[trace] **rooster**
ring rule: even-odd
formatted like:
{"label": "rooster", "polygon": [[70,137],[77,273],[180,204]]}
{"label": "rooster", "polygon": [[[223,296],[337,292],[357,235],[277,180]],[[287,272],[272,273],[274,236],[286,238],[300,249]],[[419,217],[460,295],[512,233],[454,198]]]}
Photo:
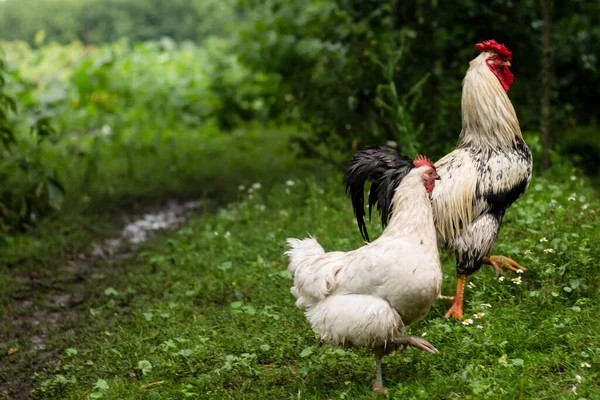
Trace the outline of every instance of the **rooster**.
{"label": "rooster", "polygon": [[[507,95],[514,78],[509,69],[512,53],[504,46],[492,40],[474,45],[481,53],[471,62],[463,82],[462,101],[462,128],[456,149],[439,160],[435,166],[444,179],[431,194],[434,217],[440,245],[454,252],[456,260],[457,286],[453,304],[445,316],[462,319],[462,305],[466,277],[479,269],[483,263],[491,264],[499,273],[503,273],[503,267],[515,272],[527,270],[513,260],[506,257],[490,255],[498,236],[504,215],[509,206],[525,192],[530,182],[532,170],[532,155],[522,136],[516,113]],[[381,217],[381,222],[385,226],[392,212],[390,201],[395,190],[405,178],[410,159],[391,149],[380,147],[370,147],[362,150],[355,154],[348,167],[343,181],[350,195],[361,234],[369,241],[364,218],[364,183],[369,178],[372,183],[368,199],[370,216],[373,205],[377,204]]]}
{"label": "rooster", "polygon": [[442,275],[432,210],[429,196],[439,178],[433,163],[420,155],[408,168],[409,170],[392,198],[393,215],[388,226],[378,239],[355,250],[347,252],[326,252],[314,238],[300,239],[288,239],[289,250],[285,253],[290,259],[288,270],[294,275],[294,285],[290,290],[297,299],[296,305],[303,310],[314,331],[325,341],[337,346],[365,347],[373,350],[376,360],[376,378],[372,389],[376,392],[385,392],[382,379],[381,362],[384,355],[400,347],[412,346],[430,353],[436,353],[437,349],[424,339],[405,335],[405,327],[425,317],[441,290]]}

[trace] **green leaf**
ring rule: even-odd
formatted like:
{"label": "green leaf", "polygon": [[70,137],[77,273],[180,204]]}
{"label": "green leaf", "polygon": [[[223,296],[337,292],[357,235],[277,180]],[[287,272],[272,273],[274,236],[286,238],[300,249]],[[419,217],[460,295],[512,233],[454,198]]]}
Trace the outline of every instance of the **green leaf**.
{"label": "green leaf", "polygon": [[238,301],[234,302],[233,301],[230,305],[231,308],[234,309],[238,309],[242,307],[243,303],[244,302]]}
{"label": "green leaf", "polygon": [[138,365],[137,369],[141,370],[142,374],[145,375],[146,375],[151,372],[152,368],[152,366],[150,362],[146,360],[142,360],[138,362]]}
{"label": "green leaf", "polygon": [[121,294],[117,290],[111,287],[104,289],[104,294],[108,296],[118,296]]}
{"label": "green leaf", "polygon": [[66,354],[69,356],[74,356],[78,354],[78,350],[75,348],[69,348],[66,350]]}
{"label": "green leaf", "polygon": [[176,353],[184,357],[189,357],[194,354],[194,350],[192,349],[183,349]]}
{"label": "green leaf", "polygon": [[53,178],[49,177],[46,181],[46,187],[48,194],[48,202],[50,206],[57,210],[60,210],[64,200],[65,194],[65,190],[59,181]]}
{"label": "green leaf", "polygon": [[231,269],[232,266],[232,262],[228,261],[226,262],[224,262],[217,267],[219,269],[224,272],[225,272],[230,269]]}
{"label": "green leaf", "polygon": [[524,360],[517,358],[511,360],[512,365],[519,366],[523,366],[524,364]]}
{"label": "green leaf", "polygon": [[314,349],[313,345],[302,350],[302,351],[299,356],[304,358],[309,356],[313,353]]}
{"label": "green leaf", "polygon": [[94,385],[94,389],[101,390],[105,390],[109,389],[109,386],[106,380],[100,379],[98,379]]}
{"label": "green leaf", "polygon": [[242,309],[244,312],[250,315],[255,315],[256,313],[256,309],[251,305],[247,305],[248,306],[244,306]]}

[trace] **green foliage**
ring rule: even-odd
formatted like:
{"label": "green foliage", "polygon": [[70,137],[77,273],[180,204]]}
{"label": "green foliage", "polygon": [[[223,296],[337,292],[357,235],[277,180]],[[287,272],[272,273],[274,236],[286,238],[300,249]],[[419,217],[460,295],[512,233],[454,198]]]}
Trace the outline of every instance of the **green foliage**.
{"label": "green foliage", "polygon": [[[74,43],[68,46],[50,45],[36,50],[23,43],[4,43],[7,66],[11,72],[5,85],[2,110],[5,143],[11,145],[11,152],[4,150],[0,172],[3,183],[1,201],[6,214],[2,219],[7,226],[29,225],[37,218],[61,205],[64,190],[74,193],[68,200],[71,205],[86,206],[92,198],[122,198],[128,196],[148,196],[163,189],[165,196],[192,181],[218,173],[218,166],[198,165],[194,160],[202,153],[209,157],[228,143],[237,142],[247,146],[246,137],[254,141],[259,131],[251,121],[265,120],[273,103],[277,82],[261,73],[254,73],[225,51],[224,43],[218,39],[207,40],[202,47],[189,43],[179,45],[168,39],[132,45],[125,41],[97,49]],[[9,106],[15,105],[13,98],[21,105],[21,113],[8,120]],[[181,179],[173,180],[165,172],[165,164],[170,174],[177,174]],[[58,132],[65,132],[59,136],[49,125],[50,116]],[[29,125],[34,125],[33,136],[27,135]],[[225,135],[221,129],[232,130]]]}
{"label": "green foliage", "polygon": [[10,117],[17,112],[17,103],[13,97],[6,93],[7,76],[3,63],[0,59],[0,130],[2,146],[0,150],[0,233],[13,226],[28,226],[37,218],[53,210],[59,210],[62,206],[64,195],[64,188],[57,178],[54,170],[44,159],[44,145],[46,141],[56,142],[58,138],[49,117],[39,113],[30,129],[31,136],[27,137],[21,136],[18,141],[14,131],[14,124]]}
{"label": "green foliage", "polygon": [[342,164],[353,147],[396,140],[409,151],[415,150],[418,127],[412,113],[423,82],[423,73],[408,77],[402,76],[401,67],[407,63],[409,42],[415,33],[409,29],[394,29],[394,2],[334,1],[303,1],[291,3],[273,0],[259,6],[250,1],[240,3],[246,12],[247,23],[234,39],[235,51],[246,64],[280,78],[279,102],[287,105],[290,116],[308,124],[315,134],[298,139],[307,155],[320,157]]}
{"label": "green foliage", "polygon": [[7,0],[0,3],[0,36],[5,40],[24,40],[32,44],[41,45],[44,41],[65,43],[79,41],[89,44],[98,44],[114,42],[122,38],[127,38],[133,41],[158,40],[163,37],[169,37],[175,40],[201,40],[211,35],[224,35],[231,21],[229,20],[234,10],[232,0],[172,0],[167,2],[158,0],[30,0],[26,5],[18,0]]}

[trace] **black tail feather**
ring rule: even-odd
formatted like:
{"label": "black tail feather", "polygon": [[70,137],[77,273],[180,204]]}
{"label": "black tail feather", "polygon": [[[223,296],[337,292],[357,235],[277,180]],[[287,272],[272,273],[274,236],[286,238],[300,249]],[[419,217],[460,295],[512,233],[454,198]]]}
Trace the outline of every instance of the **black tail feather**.
{"label": "black tail feather", "polygon": [[347,167],[343,182],[346,187],[346,193],[350,196],[361,236],[369,242],[369,238],[365,221],[364,192],[364,185],[367,179],[371,180],[371,186],[368,199],[369,218],[371,218],[373,205],[377,205],[377,209],[380,213],[382,226],[387,226],[392,209],[392,200],[395,189],[414,166],[412,159],[392,149],[384,147],[367,147],[355,154]]}

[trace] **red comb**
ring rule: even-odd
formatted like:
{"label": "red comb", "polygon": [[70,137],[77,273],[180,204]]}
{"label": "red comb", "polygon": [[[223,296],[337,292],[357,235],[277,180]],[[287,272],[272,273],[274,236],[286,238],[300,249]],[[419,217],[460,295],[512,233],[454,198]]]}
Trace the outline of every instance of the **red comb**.
{"label": "red comb", "polygon": [[512,57],[512,53],[505,45],[497,43],[495,40],[489,40],[482,43],[478,43],[474,45],[479,51],[484,52],[494,52],[500,56],[508,61],[510,61]]}
{"label": "red comb", "polygon": [[426,157],[422,155],[417,155],[414,161],[413,160],[413,165],[417,168],[418,168],[422,166],[429,166],[435,169],[435,167],[433,163]]}

